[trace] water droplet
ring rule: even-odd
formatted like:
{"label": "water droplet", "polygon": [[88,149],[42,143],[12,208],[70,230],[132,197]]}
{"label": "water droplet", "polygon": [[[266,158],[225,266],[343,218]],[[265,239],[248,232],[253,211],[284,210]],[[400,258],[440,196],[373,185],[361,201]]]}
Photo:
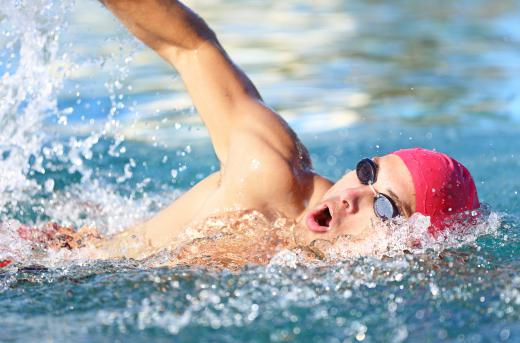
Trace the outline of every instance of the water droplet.
{"label": "water droplet", "polygon": [[254,158],[251,162],[251,169],[255,170],[259,168],[261,164],[259,160],[255,159]]}
{"label": "water droplet", "polygon": [[53,192],[55,184],[55,183],[53,179],[49,179],[45,181],[44,187],[45,191],[49,193]]}
{"label": "water droplet", "polygon": [[501,330],[499,336],[500,334],[500,339],[503,341],[508,340],[510,336],[510,330],[506,328],[505,328]]}
{"label": "water droplet", "polygon": [[365,338],[365,333],[361,332],[357,334],[355,338],[356,338],[357,341],[363,341]]}
{"label": "water droplet", "polygon": [[343,292],[343,296],[345,299],[349,299],[352,295],[352,291],[349,289],[348,289]]}
{"label": "water droplet", "polygon": [[437,285],[433,283],[430,283],[430,290],[431,294],[435,297],[439,294],[439,289]]}
{"label": "water droplet", "polygon": [[337,162],[337,158],[333,155],[330,155],[328,156],[326,161],[327,165],[331,166],[335,166]]}
{"label": "water droplet", "polygon": [[67,117],[65,116],[60,116],[58,119],[58,124],[66,126],[68,121],[67,122]]}
{"label": "water droplet", "polygon": [[73,107],[70,107],[66,108],[63,110],[62,111],[63,114],[66,115],[70,114],[74,112],[74,108]]}

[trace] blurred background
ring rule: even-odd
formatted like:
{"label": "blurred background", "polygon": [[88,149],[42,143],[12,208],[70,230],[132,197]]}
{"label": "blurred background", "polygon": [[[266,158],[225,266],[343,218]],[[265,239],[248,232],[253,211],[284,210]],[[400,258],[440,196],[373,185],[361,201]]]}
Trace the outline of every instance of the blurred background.
{"label": "blurred background", "polygon": [[[520,2],[512,0],[490,1],[347,1],[339,0],[301,1],[212,1],[187,1],[214,29],[231,56],[254,81],[267,103],[280,113],[311,148],[316,169],[332,178],[338,178],[361,157],[383,154],[398,148],[418,145],[447,152],[462,160],[475,174],[483,199],[502,210],[519,209],[517,193],[520,189],[516,171],[520,165],[517,148],[520,119]],[[207,136],[175,71],[132,37],[94,0],[72,6],[60,40],[63,52],[72,66],[58,95],[58,110],[67,113],[68,125],[58,125],[59,129],[75,134],[92,132],[94,125],[105,126],[113,118],[118,122],[107,126],[111,135],[123,135],[125,140],[184,151],[187,145],[195,154],[212,155]]]}

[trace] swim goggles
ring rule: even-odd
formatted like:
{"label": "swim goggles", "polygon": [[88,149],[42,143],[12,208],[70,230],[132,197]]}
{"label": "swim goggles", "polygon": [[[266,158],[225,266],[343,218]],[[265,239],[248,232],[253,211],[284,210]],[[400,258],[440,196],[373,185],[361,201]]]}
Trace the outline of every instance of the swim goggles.
{"label": "swim goggles", "polygon": [[376,182],[378,168],[377,164],[371,159],[365,158],[358,162],[356,168],[356,173],[360,182],[365,185],[369,185],[374,193],[374,202],[373,206],[375,214],[384,221],[397,216],[400,214],[395,202],[388,196],[382,193],[377,192],[372,185]]}

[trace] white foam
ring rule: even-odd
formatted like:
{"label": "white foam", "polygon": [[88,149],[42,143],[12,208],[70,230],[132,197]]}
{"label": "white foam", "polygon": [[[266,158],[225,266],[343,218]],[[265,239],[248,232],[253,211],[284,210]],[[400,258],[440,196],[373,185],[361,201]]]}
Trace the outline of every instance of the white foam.
{"label": "white foam", "polygon": [[39,186],[27,176],[30,169],[42,171],[39,153],[45,137],[42,131],[44,121],[47,117],[58,114],[56,106],[56,93],[61,87],[66,70],[63,66],[64,59],[58,58],[58,38],[65,25],[62,20],[70,6],[70,0],[57,3],[43,0],[33,1],[3,1],[0,11],[2,33],[0,39],[8,57],[2,61],[6,67],[4,73],[0,78],[0,125],[2,132],[0,136],[0,209],[8,203],[25,200],[39,190]]}
{"label": "white foam", "polygon": [[[430,234],[428,230],[430,223],[429,217],[417,213],[408,219],[404,218],[397,218],[387,223],[379,222],[374,224],[375,233],[369,240],[359,239],[348,236],[340,237],[333,242],[320,241],[313,247],[322,252],[325,260],[334,262],[364,256],[373,256],[378,258],[403,256],[407,253],[422,254],[431,251],[435,253],[440,253],[445,250],[472,244],[482,235],[495,235],[500,225],[501,219],[498,213],[491,211],[484,205],[480,210],[469,213],[463,213],[453,218],[454,224],[448,229],[434,235]],[[465,222],[457,219],[457,218],[466,218]]]}

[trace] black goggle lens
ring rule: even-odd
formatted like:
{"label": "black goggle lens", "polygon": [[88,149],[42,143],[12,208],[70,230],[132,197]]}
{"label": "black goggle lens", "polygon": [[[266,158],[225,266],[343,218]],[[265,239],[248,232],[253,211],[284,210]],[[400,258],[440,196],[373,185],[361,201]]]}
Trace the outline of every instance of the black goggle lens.
{"label": "black goggle lens", "polygon": [[[391,219],[399,215],[399,212],[393,200],[384,194],[378,193],[374,200],[374,210],[376,215],[383,220]],[[375,162],[370,159],[366,158],[360,161],[359,161],[356,167],[356,173],[359,180],[362,184],[367,185],[372,184],[376,182],[377,172],[377,166]]]}
{"label": "black goggle lens", "polygon": [[367,185],[375,183],[376,179],[377,169],[377,165],[370,159],[366,158],[360,161],[359,161],[356,167],[356,173],[359,180],[362,184]]}

